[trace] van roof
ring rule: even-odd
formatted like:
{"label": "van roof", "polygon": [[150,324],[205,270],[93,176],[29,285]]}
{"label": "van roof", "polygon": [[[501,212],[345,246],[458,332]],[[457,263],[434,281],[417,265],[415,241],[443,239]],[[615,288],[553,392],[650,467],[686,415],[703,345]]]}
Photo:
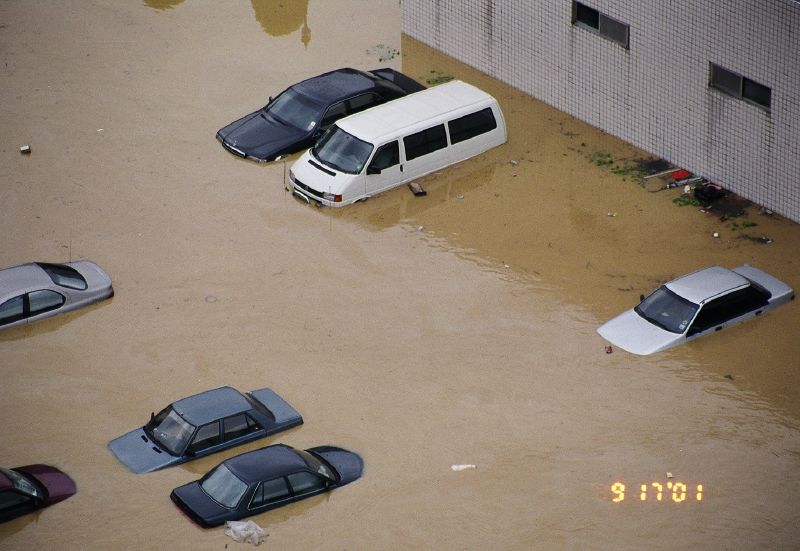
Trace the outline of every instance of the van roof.
{"label": "van roof", "polygon": [[374,142],[385,136],[393,134],[425,120],[484,102],[495,102],[494,98],[476,87],[459,80],[455,80],[435,86],[383,104],[339,120],[336,125],[345,131],[366,141]]}

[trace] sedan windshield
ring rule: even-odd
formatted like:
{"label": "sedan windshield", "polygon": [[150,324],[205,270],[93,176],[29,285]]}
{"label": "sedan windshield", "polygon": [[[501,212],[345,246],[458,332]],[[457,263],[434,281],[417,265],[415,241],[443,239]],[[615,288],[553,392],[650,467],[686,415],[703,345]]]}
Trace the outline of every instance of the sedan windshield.
{"label": "sedan windshield", "polygon": [[677,295],[666,287],[662,286],[645,299],[634,309],[637,314],[652,323],[670,332],[680,334],[684,333],[697,311],[699,306]]}
{"label": "sedan windshield", "polygon": [[310,131],[318,124],[324,107],[313,102],[307,97],[289,88],[264,108],[266,112],[283,123],[305,131]]}
{"label": "sedan windshield", "polygon": [[23,475],[13,470],[0,468],[0,472],[8,478],[12,483],[15,489],[29,496],[39,498],[43,498],[41,490],[31,481]]}
{"label": "sedan windshield", "polygon": [[353,174],[359,174],[368,160],[373,148],[372,144],[361,140],[334,125],[327,130],[319,140],[312,150],[315,157],[323,163],[342,172]]}
{"label": "sedan windshield", "polygon": [[184,449],[195,430],[194,426],[186,421],[170,406],[151,419],[151,421],[143,428],[152,438],[173,455],[179,455]]}
{"label": "sedan windshield", "polygon": [[227,508],[231,509],[236,506],[247,489],[247,484],[234,475],[223,463],[207,475],[200,483],[201,487],[206,494],[219,504]]}

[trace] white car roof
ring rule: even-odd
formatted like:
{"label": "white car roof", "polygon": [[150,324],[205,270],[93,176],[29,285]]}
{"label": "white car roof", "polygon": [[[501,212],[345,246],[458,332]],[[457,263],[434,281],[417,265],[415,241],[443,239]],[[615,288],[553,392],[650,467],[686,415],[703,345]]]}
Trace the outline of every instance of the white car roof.
{"label": "white car roof", "polygon": [[[449,113],[481,103],[495,103],[494,97],[463,81],[456,80],[435,86],[383,104],[339,120],[336,125],[345,131],[363,140],[373,143],[380,141],[382,137],[410,127],[428,119]],[[426,125],[422,125],[419,130],[424,129]]]}
{"label": "white car roof", "polygon": [[747,279],[731,270],[718,266],[714,266],[696,271],[666,283],[666,287],[680,296],[696,304],[700,303],[711,298],[745,286],[750,283]]}

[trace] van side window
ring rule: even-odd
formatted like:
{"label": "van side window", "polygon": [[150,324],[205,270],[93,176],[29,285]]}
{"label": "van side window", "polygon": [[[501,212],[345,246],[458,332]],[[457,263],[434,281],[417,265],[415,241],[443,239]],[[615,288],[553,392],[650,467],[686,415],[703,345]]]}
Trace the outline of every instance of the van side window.
{"label": "van side window", "polygon": [[441,124],[436,126],[429,128],[403,138],[404,145],[406,153],[406,160],[408,161],[446,147],[447,143],[446,135],[444,125]]}
{"label": "van side window", "polygon": [[399,163],[399,145],[397,141],[393,141],[380,147],[374,156],[369,166],[369,169],[379,171],[386,169]]}
{"label": "van side window", "polygon": [[488,107],[480,111],[453,120],[448,122],[448,127],[450,134],[451,143],[455,144],[495,129],[497,125],[494,115],[491,108]]}

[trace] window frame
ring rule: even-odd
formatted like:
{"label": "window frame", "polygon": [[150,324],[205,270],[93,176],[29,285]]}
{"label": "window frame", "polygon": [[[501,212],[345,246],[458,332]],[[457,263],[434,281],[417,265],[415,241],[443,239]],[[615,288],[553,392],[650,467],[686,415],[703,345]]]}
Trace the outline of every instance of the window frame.
{"label": "window frame", "polygon": [[[198,455],[206,453],[210,449],[223,443],[223,435],[222,431],[221,420],[220,419],[198,426],[187,446],[185,453],[187,455]],[[204,428],[214,425],[215,423],[217,427],[217,441],[200,449],[195,449],[196,441],[197,437]]]}
{"label": "window frame", "polygon": [[[490,132],[497,128],[497,121],[492,107],[487,107],[447,121],[447,128],[451,145],[455,145]],[[455,128],[456,132],[454,132],[454,124],[468,123],[473,120],[477,120],[481,124],[469,126],[464,125],[463,128]],[[490,119],[483,117],[486,112],[491,119],[491,125],[486,124]]]}
{"label": "window frame", "polygon": [[[576,0],[572,1],[572,25],[582,28],[600,36],[621,46],[626,50],[630,50],[630,25],[607,15],[594,8]],[[596,16],[598,26],[594,26],[593,22],[588,22],[579,17],[580,10]],[[624,30],[624,40],[621,40],[617,33],[612,31],[615,30]]]}
{"label": "window frame", "polygon": [[[248,504],[248,510],[255,510],[272,505],[286,499],[291,499],[293,496],[291,488],[288,481],[285,476],[281,476],[273,478],[267,480],[263,480],[258,483]],[[260,491],[263,495],[263,488],[264,484],[273,482],[278,480],[282,480],[286,493],[272,500],[266,502],[262,500],[260,504],[254,505]]]}
{"label": "window frame", "polygon": [[[733,97],[760,108],[771,113],[772,93],[772,88],[748,78],[734,71],[732,71],[713,62],[709,61],[709,68],[708,87],[718,91],[728,96]],[[746,91],[746,88],[752,88],[763,93],[766,89],[768,99],[765,103],[754,97],[758,95]],[[730,86],[735,82],[736,86]]]}

